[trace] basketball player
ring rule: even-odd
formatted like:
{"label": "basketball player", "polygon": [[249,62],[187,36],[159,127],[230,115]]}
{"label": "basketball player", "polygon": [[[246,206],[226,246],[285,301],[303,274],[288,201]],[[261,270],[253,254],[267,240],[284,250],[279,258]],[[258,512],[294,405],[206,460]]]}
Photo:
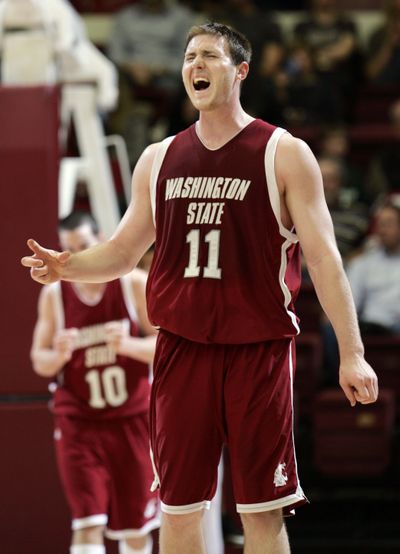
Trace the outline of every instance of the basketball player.
{"label": "basketball player", "polygon": [[337,249],[317,163],[308,146],[283,130],[249,116],[240,105],[240,90],[249,70],[251,48],[246,38],[225,25],[210,23],[190,29],[182,69],[183,82],[190,99],[199,112],[199,120],[186,130],[146,149],[134,169],[132,202],[114,236],[105,243],[77,254],[48,250],[31,239],[27,243],[34,254],[21,259],[24,266],[31,268],[32,279],[44,284],[60,280],[97,282],[113,279],[131,270],[155,239],[155,252],[147,286],[147,297],[150,320],[160,328],[156,351],[150,413],[151,443],[156,471],[154,486],[159,487],[162,503],[161,554],[203,554],[200,515],[213,496],[221,447],[224,441],[229,449],[236,502],[243,521],[246,554],[285,553],[291,551],[282,516],[306,501],[297,474],[292,431],[293,338],[299,331],[293,303],[300,287],[300,243],[322,306],[336,331],[341,355],[339,382],[350,404],[375,402],[378,392],[376,373],[365,361],[353,301]]}
{"label": "basketball player", "polygon": [[[153,360],[156,334],[147,317],[145,294],[146,273],[135,269],[131,274],[107,284],[55,283],[42,289],[39,302],[39,316],[35,327],[32,349],[32,359],[35,371],[43,377],[55,377],[57,384],[54,395],[55,445],[59,472],[72,515],[72,535],[71,554],[104,554],[103,535],[119,541],[120,554],[152,554],[151,530],[159,527],[158,502],[156,494],[150,491],[153,473],[149,453],[149,439],[147,420],[150,390],[149,365]],[[89,213],[75,212],[60,221],[59,232],[61,246],[72,253],[81,251],[100,242],[96,223]]]}

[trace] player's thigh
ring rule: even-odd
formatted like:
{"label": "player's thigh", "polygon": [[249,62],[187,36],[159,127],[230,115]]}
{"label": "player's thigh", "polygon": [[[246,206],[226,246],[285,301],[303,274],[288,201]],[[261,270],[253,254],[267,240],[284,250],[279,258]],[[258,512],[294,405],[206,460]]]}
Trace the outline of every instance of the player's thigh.
{"label": "player's thigh", "polygon": [[223,433],[223,405],[222,394],[223,372],[223,353],[221,348],[196,343],[162,332],[158,340],[158,346],[154,366],[154,379],[152,387],[150,418],[152,450],[160,484],[161,498],[164,504],[179,505],[189,505],[211,498],[215,492],[217,468],[219,463]]}
{"label": "player's thigh", "polygon": [[230,454],[233,486],[237,503],[246,505],[273,502],[296,492],[298,484],[293,438],[292,385],[293,380],[292,347],[290,339],[247,345],[237,348],[236,354],[233,358],[225,386],[225,391],[228,434],[228,446]]}
{"label": "player's thigh", "polygon": [[148,424],[148,413],[141,413],[109,424],[106,445],[108,453],[107,463],[109,467],[112,478],[109,485],[110,491],[110,502],[108,532],[106,536],[110,536],[110,531],[129,530],[139,536],[143,536],[150,530],[158,527],[158,494],[150,490],[153,479],[153,472],[150,455]]}

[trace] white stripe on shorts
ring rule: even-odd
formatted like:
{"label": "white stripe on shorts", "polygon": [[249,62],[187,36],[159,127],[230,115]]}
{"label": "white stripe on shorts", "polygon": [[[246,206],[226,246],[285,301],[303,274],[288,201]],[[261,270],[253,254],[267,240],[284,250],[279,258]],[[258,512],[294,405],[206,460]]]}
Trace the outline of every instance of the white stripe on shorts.
{"label": "white stripe on shorts", "polygon": [[161,508],[163,512],[174,515],[175,514],[182,515],[198,511],[204,508],[208,510],[210,509],[211,502],[207,500],[187,505],[173,506],[167,505],[161,502]]}
{"label": "white stripe on shorts", "polygon": [[98,514],[92,515],[84,518],[74,519],[72,520],[72,524],[71,526],[72,530],[78,530],[93,526],[106,525],[108,521],[108,516],[105,514]]}
{"label": "white stripe on shorts", "polygon": [[282,508],[306,500],[306,499],[301,488],[299,486],[296,493],[276,500],[263,502],[259,503],[249,504],[236,504],[238,514],[239,513],[257,513],[261,512],[274,510]]}

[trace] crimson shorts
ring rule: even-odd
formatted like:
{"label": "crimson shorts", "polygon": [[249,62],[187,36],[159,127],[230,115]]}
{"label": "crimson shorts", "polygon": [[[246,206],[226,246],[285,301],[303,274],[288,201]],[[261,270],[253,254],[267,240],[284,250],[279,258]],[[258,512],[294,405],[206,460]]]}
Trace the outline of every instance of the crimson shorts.
{"label": "crimson shorts", "polygon": [[155,359],[150,411],[151,444],[156,474],[156,481],[159,486],[162,510],[174,514],[188,513],[208,506],[216,490],[217,469],[223,443],[227,445],[230,454],[233,486],[238,512],[255,512],[282,509],[288,515],[294,506],[307,502],[298,480],[293,438],[292,384],[293,380],[292,356],[295,342],[290,339],[240,345],[224,345],[195,343],[162,330],[159,334]]}
{"label": "crimson shorts", "polygon": [[65,494],[72,513],[72,530],[98,525],[106,525],[106,536],[117,540],[142,536],[159,526],[159,513],[158,496],[150,491],[153,475],[149,453],[148,414],[139,414],[128,418],[111,420],[95,421],[75,418],[68,416],[55,416],[55,427],[54,438],[58,467]]}

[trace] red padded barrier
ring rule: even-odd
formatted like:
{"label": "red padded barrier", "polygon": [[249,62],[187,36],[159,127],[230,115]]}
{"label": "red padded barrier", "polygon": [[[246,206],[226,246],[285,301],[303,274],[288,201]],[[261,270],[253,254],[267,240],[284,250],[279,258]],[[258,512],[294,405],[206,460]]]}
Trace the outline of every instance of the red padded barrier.
{"label": "red padded barrier", "polygon": [[0,87],[0,186],[1,208],[0,226],[2,270],[0,280],[0,335],[1,339],[0,360],[1,367],[0,394],[36,393],[47,390],[47,382],[34,375],[30,365],[29,354],[33,326],[36,316],[37,297],[41,287],[30,280],[28,271],[20,265],[19,258],[28,253],[26,238],[33,237],[51,247],[57,247],[58,192],[58,177],[59,157],[58,138],[59,120],[58,116],[59,90],[53,87]]}
{"label": "red padded barrier", "polygon": [[1,492],[0,519],[1,552],[9,554],[51,554],[68,552],[70,532],[70,518],[58,477],[53,449],[53,434],[52,417],[45,403],[33,403],[25,404],[0,404],[0,442],[1,446],[0,467],[0,488]]}

